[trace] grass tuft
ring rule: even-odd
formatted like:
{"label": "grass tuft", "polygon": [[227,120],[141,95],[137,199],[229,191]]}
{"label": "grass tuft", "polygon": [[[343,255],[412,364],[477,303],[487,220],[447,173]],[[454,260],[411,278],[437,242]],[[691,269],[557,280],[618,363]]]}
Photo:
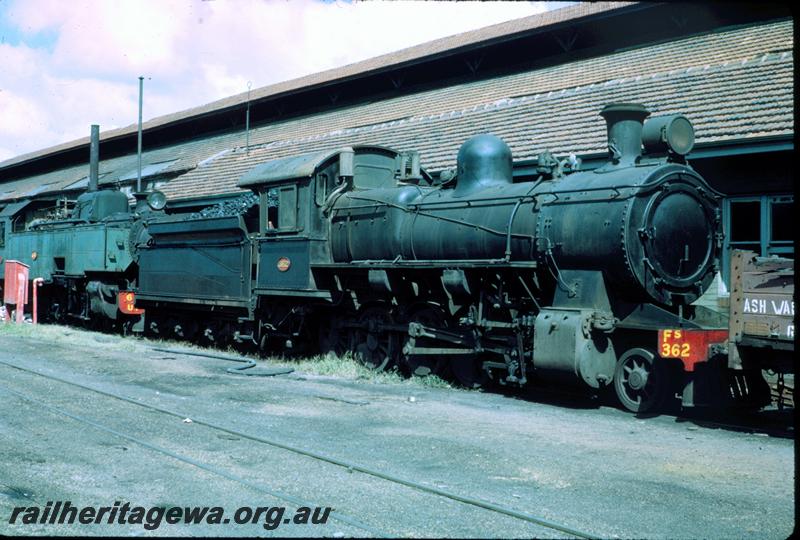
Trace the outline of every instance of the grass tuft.
{"label": "grass tuft", "polygon": [[60,344],[68,344],[86,348],[97,349],[112,348],[124,352],[134,352],[137,347],[137,340],[119,335],[89,331],[84,329],[60,325],[48,324],[0,324],[0,336],[11,336],[22,337],[42,341],[56,342]]}
{"label": "grass tuft", "polygon": [[331,376],[377,383],[398,383],[404,381],[399,373],[391,371],[381,372],[370,369],[361,364],[348,353],[341,356],[330,353],[323,355],[318,355],[308,358],[282,362],[302,372],[324,376]]}
{"label": "grass tuft", "polygon": [[451,383],[444,379],[443,379],[436,375],[430,375],[422,377],[413,377],[407,380],[426,387],[433,388],[446,388],[450,389],[455,387]]}
{"label": "grass tuft", "polygon": [[449,382],[434,375],[405,377],[396,370],[378,371],[369,368],[360,363],[349,353],[339,356],[332,353],[324,355],[318,355],[310,358],[288,361],[277,359],[269,359],[292,367],[301,372],[323,376],[329,376],[380,384],[400,384],[414,386],[420,386],[432,388],[454,388]]}
{"label": "grass tuft", "polygon": [[225,354],[248,358],[269,364],[291,367],[300,373],[341,378],[378,384],[398,384],[421,387],[436,388],[455,388],[449,382],[435,375],[405,377],[396,370],[376,371],[361,364],[349,353],[339,356],[332,353],[305,358],[293,359],[276,356],[261,359],[255,351],[246,352],[231,346],[224,348],[210,348],[186,341],[178,341],[169,339],[143,338],[96,332],[79,328],[49,324],[0,324],[0,339],[4,336],[15,336],[24,338],[94,349],[113,348],[120,351],[147,354],[152,347],[176,349],[184,349],[211,354]]}

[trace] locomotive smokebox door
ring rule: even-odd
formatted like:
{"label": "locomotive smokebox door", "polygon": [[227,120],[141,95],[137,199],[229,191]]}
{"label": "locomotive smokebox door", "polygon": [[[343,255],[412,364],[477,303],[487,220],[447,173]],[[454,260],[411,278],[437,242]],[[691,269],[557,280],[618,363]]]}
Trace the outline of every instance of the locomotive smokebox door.
{"label": "locomotive smokebox door", "polygon": [[592,310],[580,309],[542,309],[536,318],[534,330],[534,341],[533,364],[538,377],[571,384],[582,383],[594,388],[598,388],[611,382],[616,364],[616,354],[608,333],[603,329],[598,329],[596,321],[608,319]]}

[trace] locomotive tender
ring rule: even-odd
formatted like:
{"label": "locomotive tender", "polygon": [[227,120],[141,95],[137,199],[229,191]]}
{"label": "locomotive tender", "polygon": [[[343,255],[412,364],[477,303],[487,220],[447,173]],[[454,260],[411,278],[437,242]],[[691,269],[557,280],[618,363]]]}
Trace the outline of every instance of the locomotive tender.
{"label": "locomotive tender", "polygon": [[130,222],[128,243],[135,274],[125,281],[136,295],[136,308],[145,308],[145,331],[218,342],[231,338],[270,350],[317,345],[324,351],[351,352],[364,364],[379,370],[397,366],[410,374],[451,376],[470,388],[492,379],[502,384],[523,385],[533,378],[599,389],[612,385],[622,404],[633,412],[651,410],[676,391],[686,405],[692,405],[694,365],[706,361],[720,338],[719,323],[692,304],[709,285],[717,271],[722,238],[718,195],[684,160],[695,141],[692,126],[683,116],[653,117],[640,105],[614,104],[602,109],[608,128],[609,161],[595,170],[564,173],[565,164],[540,155],[538,180],[513,182],[511,151],[503,141],[491,135],[477,135],[459,149],[456,173],[434,179],[419,167],[419,155],[373,146],[358,146],[274,160],[255,167],[238,181],[258,198],[240,212],[192,216],[139,212]]}

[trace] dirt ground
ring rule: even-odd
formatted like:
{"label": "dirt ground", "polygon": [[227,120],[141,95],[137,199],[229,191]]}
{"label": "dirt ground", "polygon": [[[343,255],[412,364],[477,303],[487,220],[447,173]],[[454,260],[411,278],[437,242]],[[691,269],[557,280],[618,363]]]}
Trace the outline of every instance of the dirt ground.
{"label": "dirt ground", "polygon": [[[229,362],[152,350],[158,344],[58,327],[43,327],[18,333],[0,329],[0,533],[7,535],[142,535],[477,537],[565,537],[566,533],[303,455],[291,449],[315,453],[461,496],[484,501],[601,538],[787,538],[794,528],[794,440],[790,437],[719,428],[667,415],[642,420],[591,399],[547,397],[540,399],[439,387],[391,377],[371,378],[354,368],[335,375],[319,375],[299,364],[293,373],[269,377],[247,377],[226,372]],[[338,518],[319,525],[287,523],[268,531],[261,522],[244,524],[162,524],[152,531],[139,524],[56,524],[9,522],[16,507],[43,507],[54,501],[70,501],[73,506],[130,506],[155,507],[220,506],[228,517],[241,507],[286,507],[289,516],[302,505],[332,507]],[[285,361],[263,361],[259,369],[293,365]],[[177,417],[138,404],[168,409]]]}

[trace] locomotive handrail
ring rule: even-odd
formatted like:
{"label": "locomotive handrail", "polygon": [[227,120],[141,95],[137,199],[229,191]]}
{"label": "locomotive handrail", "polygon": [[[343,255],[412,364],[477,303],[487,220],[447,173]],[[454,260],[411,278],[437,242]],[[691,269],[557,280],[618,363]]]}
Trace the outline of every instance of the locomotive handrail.
{"label": "locomotive handrail", "polygon": [[[407,213],[412,213],[434,219],[453,223],[478,229],[491,234],[502,236],[506,236],[507,232],[494,229],[481,225],[461,220],[441,216],[421,211],[417,207],[412,210],[411,208],[386,201],[360,196],[354,196],[348,193],[347,197],[353,199],[366,201],[380,204],[400,210]],[[513,236],[521,238],[535,240],[535,236],[518,233],[511,233]]]}
{"label": "locomotive handrail", "polygon": [[[418,203],[409,203],[408,207],[438,206],[447,205],[454,205],[454,207],[466,206],[470,206],[477,202],[513,201],[522,198],[524,203],[528,200],[532,201],[542,195],[551,195],[559,199],[558,195],[565,194],[587,192],[610,191],[614,192],[614,196],[608,197],[615,200],[624,200],[624,198],[633,198],[633,194],[626,196],[622,194],[622,190],[639,188],[640,192],[658,188],[655,186],[642,186],[633,184],[631,185],[623,185],[596,187],[587,187],[576,189],[543,191],[532,194],[527,194],[521,197],[518,195],[512,195],[495,197],[473,198],[468,201],[455,201],[451,200],[441,201],[430,201],[426,200]],[[348,198],[380,203],[389,205],[394,204],[381,200],[347,194]],[[352,206],[348,208],[369,208],[369,206],[357,207],[359,206]],[[551,204],[556,201],[550,201],[542,204]]]}
{"label": "locomotive handrail", "polygon": [[349,184],[345,181],[338,186],[328,195],[322,208],[321,209],[323,216],[327,216],[328,214],[334,206],[336,202],[347,189]]}
{"label": "locomotive handrail", "polygon": [[[579,193],[605,191],[610,191],[614,193],[607,198],[614,200],[624,200],[629,198],[633,198],[636,194],[623,195],[621,190],[629,190],[642,187],[637,185],[620,185],[616,186],[609,186],[593,188],[587,187],[577,189],[554,191],[545,191],[536,193],[534,197],[537,197],[543,195],[549,195],[555,197],[554,199],[541,204],[553,204],[560,200],[559,195],[575,193]],[[591,202],[595,202],[602,199],[592,199]],[[574,203],[574,201],[563,201],[567,203]]]}
{"label": "locomotive handrail", "polygon": [[[436,201],[408,204],[408,208],[418,208],[427,205],[435,205],[439,206],[448,205],[453,205],[454,209],[465,207],[475,206],[474,203],[491,203],[499,201],[512,201],[522,199],[522,202],[535,202],[540,195],[550,195],[556,198],[549,201],[540,203],[543,205],[550,205],[555,203],[560,200],[558,194],[592,191],[597,191],[601,189],[614,191],[616,193],[620,194],[620,189],[627,189],[619,185],[614,187],[574,190],[568,190],[560,192],[542,192],[531,195],[521,196],[509,196],[492,198],[472,199],[468,201]],[[368,205],[352,205],[347,207],[348,210],[369,209],[375,207]],[[376,199],[360,198],[360,200],[365,200],[385,204],[389,206],[395,203],[388,203],[384,201]],[[610,200],[623,200],[634,197],[634,195],[623,197],[609,197]],[[563,201],[563,203],[570,204],[574,203],[574,201]],[[591,202],[596,202],[604,199],[591,199]]]}
{"label": "locomotive handrail", "polygon": [[[639,188],[644,190],[649,186],[643,186],[633,184],[629,185],[622,185],[595,187],[586,187],[578,189],[571,189],[542,191],[532,194],[523,196],[533,198],[543,195],[554,195],[584,192],[592,192],[608,190],[612,191],[621,196],[621,190]],[[488,202],[519,199],[519,195],[508,195],[508,196],[476,198],[472,198],[468,201],[463,201],[463,203],[483,202]],[[461,201],[451,201],[425,201],[421,203],[413,203],[420,205],[439,205],[455,203]],[[614,199],[619,198],[616,195]],[[546,181],[543,178],[542,182]]]}
{"label": "locomotive handrail", "polygon": [[336,267],[346,267],[352,264],[379,265],[391,265],[410,266],[424,264],[434,264],[445,265],[455,267],[478,264],[483,265],[487,264],[498,265],[506,264],[510,267],[528,267],[535,268],[539,265],[534,261],[507,261],[503,258],[497,259],[410,259],[406,260],[372,259],[355,259],[346,263],[315,263],[310,266],[317,268]]}

